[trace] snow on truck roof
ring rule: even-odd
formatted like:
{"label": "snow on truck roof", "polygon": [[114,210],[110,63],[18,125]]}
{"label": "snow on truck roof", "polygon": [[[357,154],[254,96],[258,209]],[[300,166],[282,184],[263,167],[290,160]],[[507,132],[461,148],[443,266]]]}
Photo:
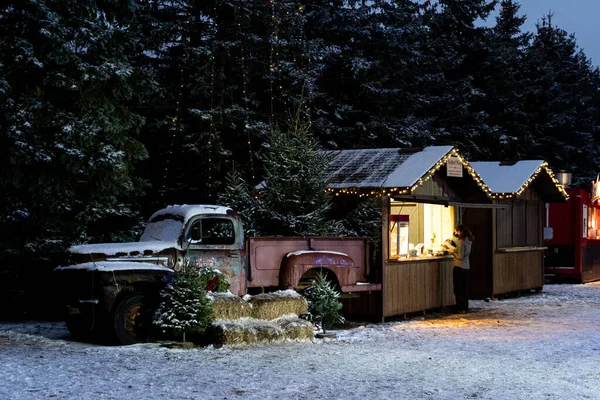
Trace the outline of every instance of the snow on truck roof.
{"label": "snow on truck roof", "polygon": [[229,207],[218,205],[189,205],[186,204],[182,205],[170,205],[156,212],[149,218],[152,222],[155,218],[160,216],[171,215],[182,218],[184,225],[192,216],[199,214],[226,214],[234,211]]}

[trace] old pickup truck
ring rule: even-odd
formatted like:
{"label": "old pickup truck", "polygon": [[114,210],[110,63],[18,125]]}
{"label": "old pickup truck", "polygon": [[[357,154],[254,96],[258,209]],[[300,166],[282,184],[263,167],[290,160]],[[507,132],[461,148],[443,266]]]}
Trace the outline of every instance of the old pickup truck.
{"label": "old pickup truck", "polygon": [[70,260],[67,265],[56,268],[57,279],[66,309],[66,325],[75,338],[110,338],[118,344],[130,344],[146,340],[150,331],[152,316],[158,304],[160,291],[173,270],[185,262],[200,268],[217,268],[228,280],[232,294],[240,295],[282,288],[303,289],[317,273],[322,272],[344,293],[377,290],[381,290],[381,284],[367,283],[370,273],[369,251],[370,241],[364,238],[336,237],[253,237],[245,239],[240,218],[232,208],[215,205],[173,205],[160,210],[151,216],[139,241],[130,243],[90,244],[72,246],[68,251]]}

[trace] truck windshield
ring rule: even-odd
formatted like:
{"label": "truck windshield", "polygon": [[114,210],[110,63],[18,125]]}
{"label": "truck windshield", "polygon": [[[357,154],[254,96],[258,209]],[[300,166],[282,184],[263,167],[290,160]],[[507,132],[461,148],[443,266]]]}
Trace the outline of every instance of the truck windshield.
{"label": "truck windshield", "polygon": [[177,241],[183,229],[183,219],[181,216],[171,215],[160,215],[149,221],[139,241]]}

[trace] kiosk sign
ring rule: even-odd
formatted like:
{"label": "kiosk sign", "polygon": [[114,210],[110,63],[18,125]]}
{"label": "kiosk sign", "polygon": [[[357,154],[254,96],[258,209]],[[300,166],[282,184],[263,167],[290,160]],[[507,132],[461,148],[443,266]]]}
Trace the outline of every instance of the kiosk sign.
{"label": "kiosk sign", "polygon": [[450,177],[463,177],[463,166],[461,162],[458,157],[454,156],[452,156],[447,159],[446,163],[447,171],[447,176]]}

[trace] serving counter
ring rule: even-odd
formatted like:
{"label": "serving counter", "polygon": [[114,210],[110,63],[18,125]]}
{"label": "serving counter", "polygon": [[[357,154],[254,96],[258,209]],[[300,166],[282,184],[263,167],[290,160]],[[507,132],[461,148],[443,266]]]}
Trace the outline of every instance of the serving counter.
{"label": "serving counter", "polygon": [[393,259],[384,262],[382,278],[383,318],[401,315],[414,312],[454,305],[455,301],[453,293],[452,274],[452,256],[427,256]]}

